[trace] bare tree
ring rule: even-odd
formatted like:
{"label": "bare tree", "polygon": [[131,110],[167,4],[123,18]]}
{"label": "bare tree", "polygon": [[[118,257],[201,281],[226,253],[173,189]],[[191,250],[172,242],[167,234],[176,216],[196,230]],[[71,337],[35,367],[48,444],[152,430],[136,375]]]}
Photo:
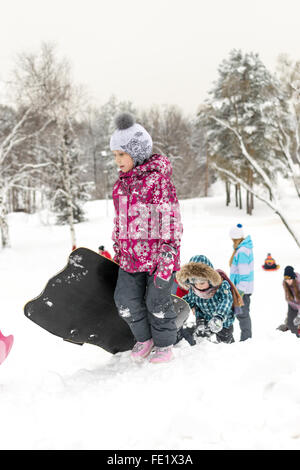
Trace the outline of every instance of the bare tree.
{"label": "bare tree", "polygon": [[216,164],[213,166],[216,170],[225,175],[233,182],[240,185],[271,208],[279,217],[293,238],[299,248],[300,248],[300,239],[289,223],[280,205],[278,197],[274,185],[264,169],[260,165],[250,154],[246,148],[242,135],[234,128],[224,121],[215,117],[211,117],[214,119],[221,125],[228,129],[237,138],[243,158],[250,164],[254,172],[256,172],[262,179],[271,197],[268,198],[259,192],[258,188],[250,187],[246,182],[231,171],[221,167]]}
{"label": "bare tree", "polygon": [[83,91],[72,83],[70,65],[65,59],[59,61],[54,44],[43,43],[39,54],[22,54],[19,58],[18,66],[15,72],[16,93],[20,101],[29,109],[34,106],[39,106],[38,110],[48,117],[48,125],[53,122],[53,126],[49,127],[57,156],[61,163],[58,167],[61,173],[60,177],[61,185],[59,190],[64,196],[67,214],[67,219],[70,230],[72,247],[76,247],[76,237],[74,223],[74,211],[76,207],[74,200],[74,191],[72,191],[72,182],[71,171],[73,163],[69,142],[75,140],[74,123],[83,106]]}
{"label": "bare tree", "polygon": [[[41,168],[45,163],[32,164],[29,160],[26,164],[26,158],[21,158],[21,149],[25,147],[30,142],[34,142],[38,137],[53,121],[53,116],[46,113],[45,103],[38,101],[32,102],[25,107],[20,101],[19,108],[15,114],[15,119],[8,128],[1,132],[0,137],[0,227],[2,242],[2,247],[10,246],[9,229],[7,219],[7,211],[8,195],[11,188],[16,187],[23,184],[29,174]],[[38,121],[36,118],[37,114],[39,117]]]}
{"label": "bare tree", "polygon": [[[206,155],[206,151],[204,147],[204,141],[201,130],[194,121],[183,114],[180,108],[170,105],[160,107],[154,106],[147,111],[141,113],[140,120],[147,129],[151,135],[153,140],[153,151],[168,156],[172,162],[174,179],[179,197],[194,197],[199,196],[205,193],[205,179]],[[184,173],[185,177],[181,178]]]}

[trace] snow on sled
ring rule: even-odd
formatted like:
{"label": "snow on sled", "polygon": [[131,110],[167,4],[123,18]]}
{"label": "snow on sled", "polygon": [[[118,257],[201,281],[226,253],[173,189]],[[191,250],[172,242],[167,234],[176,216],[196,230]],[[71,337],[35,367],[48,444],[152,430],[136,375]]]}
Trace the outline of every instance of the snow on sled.
{"label": "snow on sled", "polygon": [[[128,325],[119,315],[113,297],[118,275],[118,264],[91,250],[83,247],[75,250],[71,253],[65,268],[49,280],[45,288],[39,296],[27,303],[24,308],[25,316],[47,331],[66,340],[80,345],[87,343],[96,345],[113,354],[131,349],[136,342]],[[189,304],[177,296],[172,295],[173,303],[177,316],[176,322],[178,330],[188,317],[190,312]]]}

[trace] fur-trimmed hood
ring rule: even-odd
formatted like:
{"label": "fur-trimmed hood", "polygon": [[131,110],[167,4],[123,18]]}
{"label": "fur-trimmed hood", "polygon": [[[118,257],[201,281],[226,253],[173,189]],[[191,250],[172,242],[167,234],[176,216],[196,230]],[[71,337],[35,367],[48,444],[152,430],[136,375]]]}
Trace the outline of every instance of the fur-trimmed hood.
{"label": "fur-trimmed hood", "polygon": [[202,255],[197,255],[191,258],[190,262],[181,267],[180,271],[176,273],[176,278],[181,288],[189,290],[190,286],[185,281],[193,279],[193,283],[207,281],[214,287],[221,285],[222,279],[219,273],[213,269],[213,265],[206,256]]}

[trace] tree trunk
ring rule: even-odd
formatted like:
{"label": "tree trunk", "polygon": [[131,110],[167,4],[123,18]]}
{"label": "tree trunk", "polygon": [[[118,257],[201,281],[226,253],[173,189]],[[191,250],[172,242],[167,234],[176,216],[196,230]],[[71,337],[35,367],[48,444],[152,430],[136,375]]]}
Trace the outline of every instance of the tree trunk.
{"label": "tree trunk", "polygon": [[250,214],[250,194],[248,190],[246,193],[246,213],[249,214]]}
{"label": "tree trunk", "polygon": [[226,191],[226,206],[228,206],[230,204],[231,200],[231,185],[229,181],[227,179],[225,183]]}
{"label": "tree trunk", "polygon": [[63,131],[62,138],[63,174],[63,182],[65,189],[67,203],[68,225],[69,223],[71,238],[72,250],[76,248],[76,237],[74,224],[73,205],[73,200],[72,195],[70,166],[69,162],[69,158],[67,150],[67,137]]}
{"label": "tree trunk", "polygon": [[[205,183],[204,196],[207,197],[208,197],[209,178],[209,167],[208,160],[208,156],[206,153],[206,157],[205,174]],[[229,194],[229,199],[230,197],[230,192]],[[228,205],[227,202],[226,205]]]}
{"label": "tree trunk", "polygon": [[95,149],[93,151],[93,170],[94,174],[95,190],[95,196],[97,199],[98,195],[98,189],[97,172],[97,157],[96,159],[97,153]]}
{"label": "tree trunk", "polygon": [[2,244],[2,248],[10,247],[9,226],[8,227],[7,216],[7,211],[5,205],[5,199],[3,193],[4,192],[0,192],[0,228]]}
{"label": "tree trunk", "polygon": [[0,218],[0,226],[2,242],[2,248],[5,248],[10,247],[10,243],[9,230],[8,224],[6,218],[1,215]]}
{"label": "tree trunk", "polygon": [[235,204],[237,208],[239,206],[238,199],[238,184],[235,184]]}
{"label": "tree trunk", "polygon": [[34,214],[36,211],[36,192],[34,189],[32,192],[32,208]]}
{"label": "tree trunk", "polygon": [[[248,189],[247,192],[247,214],[252,215],[253,207],[253,193],[251,193]],[[253,186],[253,173],[251,168],[249,166],[248,171],[248,186],[252,188]]]}
{"label": "tree trunk", "polygon": [[16,202],[16,189],[14,188],[11,189],[12,197],[12,212],[15,212],[16,210],[17,205]]}
{"label": "tree trunk", "polygon": [[8,212],[12,212],[12,190],[11,190],[9,191],[8,192],[8,197],[7,204]]}
{"label": "tree trunk", "polygon": [[239,209],[242,209],[242,203],[241,190],[241,186],[242,185],[238,184],[238,195]]}

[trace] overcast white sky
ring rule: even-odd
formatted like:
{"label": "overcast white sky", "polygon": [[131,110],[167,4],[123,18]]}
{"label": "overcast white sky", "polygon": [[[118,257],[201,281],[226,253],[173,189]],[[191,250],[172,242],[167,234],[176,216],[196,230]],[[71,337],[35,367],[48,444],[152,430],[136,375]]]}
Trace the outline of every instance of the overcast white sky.
{"label": "overcast white sky", "polygon": [[218,66],[232,48],[258,52],[265,65],[273,72],[278,54],[286,51],[293,59],[300,59],[300,0],[12,0],[6,1],[2,0],[0,36],[0,80],[7,80],[15,55],[23,51],[37,51],[42,41],[56,41],[59,54],[68,58],[72,65],[75,82],[84,84],[97,104],[103,104],[113,93],[121,100],[130,100],[139,107],[148,107],[152,104],[172,103],[179,105],[186,113],[193,113],[204,99],[217,75]]}

